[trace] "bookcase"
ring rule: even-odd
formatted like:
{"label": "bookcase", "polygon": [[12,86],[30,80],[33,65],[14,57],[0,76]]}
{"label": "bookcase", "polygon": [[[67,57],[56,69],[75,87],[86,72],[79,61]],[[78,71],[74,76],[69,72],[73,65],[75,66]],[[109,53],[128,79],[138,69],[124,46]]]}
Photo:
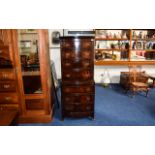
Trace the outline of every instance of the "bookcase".
{"label": "bookcase", "polygon": [[51,78],[50,62],[48,40],[48,30],[42,29],[32,30],[34,29],[24,29],[20,30],[14,29],[0,29],[0,110],[2,111],[5,109],[16,109],[20,112],[16,122],[23,123],[42,123],[51,122],[52,118],[53,106],[52,85]]}
{"label": "bookcase", "polygon": [[155,29],[95,29],[95,65],[154,65],[155,63]]}

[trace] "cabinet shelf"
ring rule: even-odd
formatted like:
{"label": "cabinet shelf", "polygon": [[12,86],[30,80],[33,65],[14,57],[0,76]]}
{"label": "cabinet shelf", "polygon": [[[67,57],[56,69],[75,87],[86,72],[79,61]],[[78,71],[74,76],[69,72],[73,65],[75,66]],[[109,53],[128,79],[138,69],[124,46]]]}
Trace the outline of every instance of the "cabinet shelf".
{"label": "cabinet shelf", "polygon": [[40,71],[24,71],[23,73],[22,71],[22,76],[40,76]]}
{"label": "cabinet shelf", "polygon": [[124,52],[125,50],[125,52],[129,50],[130,49],[95,49],[95,51],[117,51]]}
{"label": "cabinet shelf", "polygon": [[130,39],[125,38],[127,39],[119,38],[95,38],[96,41],[128,41]]}
{"label": "cabinet shelf", "polygon": [[37,35],[39,33],[28,33],[24,32],[26,33],[22,32],[24,33],[20,33],[20,35]]}
{"label": "cabinet shelf", "polygon": [[140,51],[151,52],[155,52],[155,48],[154,50],[150,50],[140,49],[131,49],[131,51]]}
{"label": "cabinet shelf", "polygon": [[40,99],[44,99],[44,95],[42,94],[25,94],[25,98],[26,100],[30,100],[31,98],[31,100]]}
{"label": "cabinet shelf", "polygon": [[[155,65],[155,54],[152,52],[155,52],[155,49],[149,49],[150,48],[154,48],[155,46],[155,29],[139,29],[134,30],[130,29],[126,29],[124,32],[124,29],[114,29],[112,31],[109,29],[95,29],[96,33],[95,40],[96,47],[95,52],[96,52],[95,58],[95,65],[131,65],[135,64],[144,65]],[[112,51],[117,51],[121,53],[120,60],[110,60],[102,59],[105,50],[108,54],[108,51],[114,52]],[[138,44],[140,41],[147,43],[151,42],[148,46],[150,47],[147,49],[136,49],[132,49],[132,46],[133,42],[137,42],[137,47],[138,48],[143,48],[142,45]],[[117,43],[113,43],[109,41],[122,41],[123,45],[124,48],[124,45],[126,49],[113,49],[107,48],[107,49],[104,47],[111,47],[112,45],[112,43],[115,47],[119,47],[119,42]],[[134,55],[134,50],[136,52],[137,50],[136,56],[138,57],[133,60],[132,58]],[[143,54],[144,54],[144,58],[143,59],[139,59],[139,57]],[[127,52],[126,55],[123,55],[123,52]],[[103,45],[102,41],[106,41],[103,43],[105,44],[103,47],[102,43]],[[110,38],[109,38],[105,36],[109,36],[110,34]],[[124,60],[125,57],[128,60]],[[145,53],[143,53],[139,52],[141,51]],[[116,39],[115,36],[118,36]],[[123,36],[121,39],[120,36]],[[100,48],[96,49],[98,48],[97,47],[102,47]],[[103,38],[102,36],[103,34]],[[111,37],[112,35],[112,39]]]}
{"label": "cabinet shelf", "polygon": [[132,41],[155,41],[155,38],[142,39],[137,39],[139,38],[135,39],[137,38],[132,38]]}
{"label": "cabinet shelf", "polygon": [[155,60],[142,60],[144,61],[140,60],[139,62],[139,60],[135,61],[136,60],[129,60],[131,61],[127,60],[128,61],[122,60],[119,61],[113,60],[114,61],[110,60],[112,61],[104,60],[106,61],[102,60],[98,60],[100,61],[96,61],[93,63],[97,66],[101,66],[116,65],[145,65],[143,64],[150,65],[155,65]]}

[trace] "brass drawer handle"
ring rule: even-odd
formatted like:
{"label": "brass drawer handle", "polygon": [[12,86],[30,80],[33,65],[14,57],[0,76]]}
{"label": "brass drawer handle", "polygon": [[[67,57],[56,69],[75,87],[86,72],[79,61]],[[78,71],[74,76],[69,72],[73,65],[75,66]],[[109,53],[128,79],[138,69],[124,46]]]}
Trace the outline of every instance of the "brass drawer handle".
{"label": "brass drawer handle", "polygon": [[88,100],[86,101],[90,101],[90,97],[85,98]]}
{"label": "brass drawer handle", "polygon": [[4,74],[1,76],[5,79],[8,78],[8,74]]}
{"label": "brass drawer handle", "polygon": [[66,74],[66,77],[69,78],[70,76],[70,74]]}
{"label": "brass drawer handle", "polygon": [[80,103],[78,102],[73,103],[76,105],[80,105]]}
{"label": "brass drawer handle", "polygon": [[5,100],[9,101],[13,98],[10,97],[5,97]]}
{"label": "brass drawer handle", "polygon": [[10,88],[10,85],[8,84],[6,84],[3,86],[5,89]]}
{"label": "brass drawer handle", "polygon": [[65,63],[65,66],[70,66],[72,64],[68,63]]}

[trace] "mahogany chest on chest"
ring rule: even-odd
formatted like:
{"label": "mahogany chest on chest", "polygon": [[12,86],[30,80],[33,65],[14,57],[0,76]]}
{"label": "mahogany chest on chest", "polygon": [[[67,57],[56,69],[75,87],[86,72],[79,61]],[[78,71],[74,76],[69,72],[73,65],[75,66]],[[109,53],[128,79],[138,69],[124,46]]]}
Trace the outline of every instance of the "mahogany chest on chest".
{"label": "mahogany chest on chest", "polygon": [[65,117],[90,117],[94,118],[94,96],[95,92],[94,79],[94,38],[92,37],[61,37],[61,58],[62,80],[61,90],[62,112],[62,119]]}

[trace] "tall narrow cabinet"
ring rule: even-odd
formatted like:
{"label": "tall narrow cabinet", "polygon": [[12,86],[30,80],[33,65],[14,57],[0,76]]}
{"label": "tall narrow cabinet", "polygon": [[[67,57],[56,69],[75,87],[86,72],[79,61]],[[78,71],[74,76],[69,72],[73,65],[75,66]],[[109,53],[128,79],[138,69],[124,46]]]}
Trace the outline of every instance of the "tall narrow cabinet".
{"label": "tall narrow cabinet", "polygon": [[62,37],[61,40],[61,57],[62,79],[61,95],[62,99],[62,120],[66,117],[90,117],[94,118],[94,96],[95,92],[94,83],[94,38],[92,37],[86,37],[82,36],[80,37]]}
{"label": "tall narrow cabinet", "polygon": [[[4,101],[3,103],[0,102],[1,105],[8,107],[12,105],[15,106],[19,109],[20,113],[18,120],[19,123],[29,123],[50,122],[52,119],[52,111],[53,107],[52,94],[51,96],[52,90],[51,76],[50,65],[50,61],[48,43],[48,31],[39,29],[40,30],[28,29],[23,29],[21,30],[2,30],[1,37],[2,42],[9,40],[9,45],[7,42],[8,49],[7,53],[9,53],[9,61],[7,58],[6,60],[9,64],[10,61],[11,68],[7,68],[7,70],[5,66],[1,70],[1,74],[3,74],[3,71],[8,73],[12,79],[8,80],[14,80],[15,84],[10,86],[9,94],[17,96],[11,98],[8,96],[4,99],[7,100],[7,105]],[[12,100],[16,100],[16,104],[11,101]],[[5,60],[5,54],[2,58]],[[16,90],[11,89],[14,86]],[[13,76],[11,75],[9,74],[13,74]],[[5,90],[4,88],[1,89]],[[5,75],[2,76],[5,77]]]}

